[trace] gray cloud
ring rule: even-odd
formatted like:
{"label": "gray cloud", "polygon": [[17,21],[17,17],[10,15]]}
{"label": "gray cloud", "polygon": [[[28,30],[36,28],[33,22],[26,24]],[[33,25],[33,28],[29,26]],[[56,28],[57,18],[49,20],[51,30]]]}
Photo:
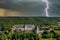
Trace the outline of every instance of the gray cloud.
{"label": "gray cloud", "polygon": [[[8,2],[4,7],[10,10],[18,11],[19,12],[15,14],[18,16],[45,16],[45,11],[44,10],[46,7],[46,3],[45,3],[41,0],[8,0]],[[50,16],[60,16],[60,0],[47,0],[50,2],[49,6],[50,6],[48,11]]]}
{"label": "gray cloud", "polygon": [[[44,15],[45,4],[41,1],[39,0],[37,0],[37,3],[36,0],[35,1],[33,0],[27,1],[27,0],[23,2],[21,2],[21,0],[20,1],[19,3],[15,3],[16,1],[11,3],[11,4],[8,5],[7,3],[8,6],[10,9],[22,12],[23,15],[21,16],[40,16]],[[18,13],[17,13],[18,15],[20,14]],[[30,1],[31,1],[31,2],[30,3]],[[32,3],[32,1],[33,1],[33,2]],[[39,3],[39,1],[40,1],[40,2]]]}

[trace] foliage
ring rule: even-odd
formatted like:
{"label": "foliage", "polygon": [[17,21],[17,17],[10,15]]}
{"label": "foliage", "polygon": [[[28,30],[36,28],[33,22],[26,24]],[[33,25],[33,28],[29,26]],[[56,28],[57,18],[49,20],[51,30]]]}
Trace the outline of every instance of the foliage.
{"label": "foliage", "polygon": [[[56,39],[60,40],[60,31],[55,30],[55,32],[56,34],[48,32],[49,31],[45,31],[45,33],[43,33],[40,37],[39,34],[33,33],[35,32],[27,33],[21,31],[13,32],[11,31],[13,26],[15,25],[22,24],[35,24],[35,26],[39,26],[38,25],[42,27],[50,26],[49,27],[49,28],[53,28],[54,29],[58,28],[58,23],[59,21],[55,18],[46,18],[42,17],[44,18],[40,17],[4,17],[6,18],[2,17],[0,19],[0,32],[1,30],[0,35],[0,40],[39,40],[39,39],[43,40],[44,39],[49,40],[49,38],[55,39],[53,38],[55,34],[56,36],[54,37],[58,37]],[[44,31],[46,29],[45,27]],[[51,26],[52,25],[54,26]]]}

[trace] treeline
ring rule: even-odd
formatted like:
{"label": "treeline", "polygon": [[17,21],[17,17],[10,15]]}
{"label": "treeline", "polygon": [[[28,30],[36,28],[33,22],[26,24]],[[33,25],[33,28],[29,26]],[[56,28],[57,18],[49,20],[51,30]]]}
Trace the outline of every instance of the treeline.
{"label": "treeline", "polygon": [[12,24],[10,23],[19,24],[23,24],[23,23],[27,24],[31,23],[29,24],[54,24],[59,20],[55,18],[45,17],[0,17],[0,23],[8,23]]}

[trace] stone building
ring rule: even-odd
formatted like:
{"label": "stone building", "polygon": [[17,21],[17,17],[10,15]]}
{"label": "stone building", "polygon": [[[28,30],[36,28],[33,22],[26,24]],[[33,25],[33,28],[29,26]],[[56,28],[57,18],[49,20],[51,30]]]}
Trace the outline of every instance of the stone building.
{"label": "stone building", "polygon": [[35,26],[34,24],[27,24],[23,25],[25,24],[21,24],[19,25],[15,25],[12,27],[12,31],[30,31],[34,30]]}

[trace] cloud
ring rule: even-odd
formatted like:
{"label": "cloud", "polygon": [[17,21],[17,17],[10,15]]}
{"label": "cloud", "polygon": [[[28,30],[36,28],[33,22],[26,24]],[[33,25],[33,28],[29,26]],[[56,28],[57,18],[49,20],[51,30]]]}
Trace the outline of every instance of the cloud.
{"label": "cloud", "polygon": [[[28,16],[29,15],[29,16],[40,16],[44,14],[45,4],[43,2],[19,2],[19,3],[13,3],[13,2],[9,4],[9,3],[7,8],[11,9],[11,10],[19,11],[22,12],[22,14],[23,16]],[[19,13],[17,13],[19,15]],[[29,1],[32,1],[32,0]],[[27,1],[27,0],[26,0]],[[34,1],[34,0],[33,0]],[[39,0],[38,1],[39,1]]]}

